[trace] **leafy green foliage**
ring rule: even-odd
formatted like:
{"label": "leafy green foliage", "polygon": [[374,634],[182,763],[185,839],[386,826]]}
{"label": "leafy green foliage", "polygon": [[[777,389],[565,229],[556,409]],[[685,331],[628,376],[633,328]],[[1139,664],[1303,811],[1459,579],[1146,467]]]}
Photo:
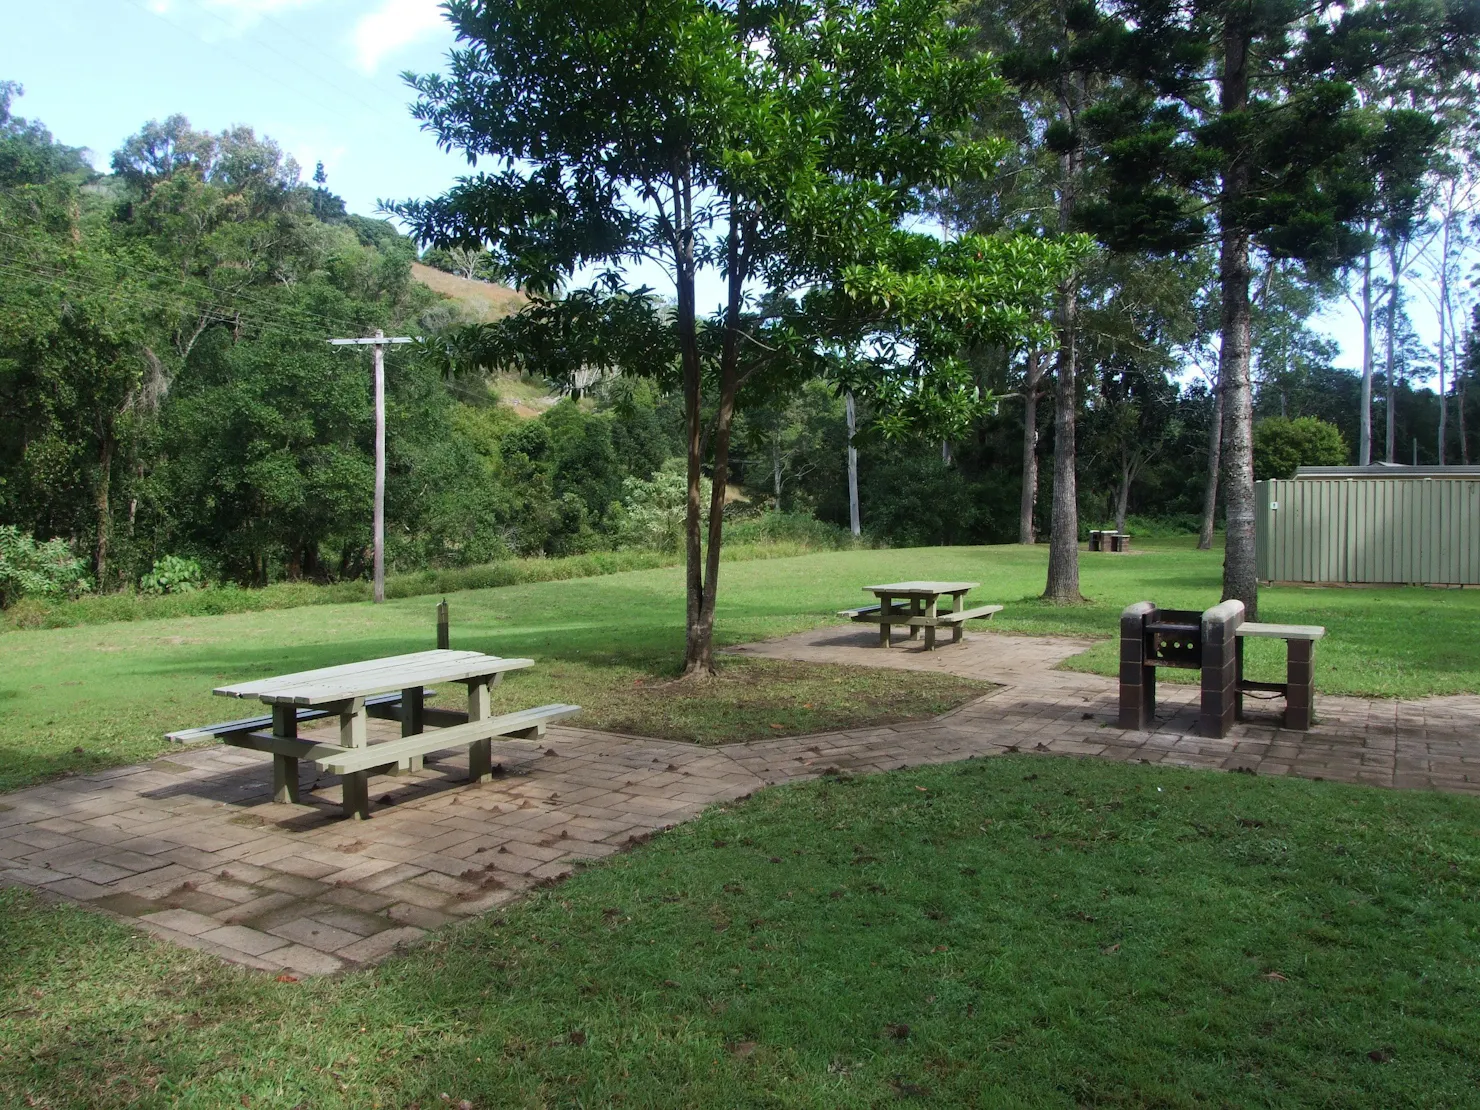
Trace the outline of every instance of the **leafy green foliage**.
{"label": "leafy green foliage", "polygon": [[1293,478],[1297,467],[1343,465],[1351,462],[1349,448],[1337,427],[1313,417],[1286,418],[1282,417],[1269,417],[1255,425],[1253,450],[1256,480]]}
{"label": "leafy green foliage", "polygon": [[82,561],[76,558],[65,541],[58,539],[37,543],[30,534],[20,532],[15,526],[0,524],[0,607],[7,607],[22,598],[65,598],[89,589],[92,584]]}
{"label": "leafy green foliage", "polygon": [[157,595],[191,593],[206,586],[203,570],[197,560],[179,556],[168,555],[155,560],[149,573],[141,577],[139,585],[141,593]]}
{"label": "leafy green foliage", "polygon": [[[687,510],[688,488],[682,459],[669,459],[648,481],[630,476],[623,482],[619,536],[624,543],[636,547],[675,553],[681,550],[684,537],[684,523]],[[701,499],[707,505],[710,495],[707,479],[701,486]]]}

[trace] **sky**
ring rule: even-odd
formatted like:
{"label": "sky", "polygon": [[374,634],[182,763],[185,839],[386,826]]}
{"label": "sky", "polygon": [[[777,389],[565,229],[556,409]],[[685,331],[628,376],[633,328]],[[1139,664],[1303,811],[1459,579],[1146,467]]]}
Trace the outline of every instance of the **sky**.
{"label": "sky", "polygon": [[[90,149],[95,166],[106,170],[111,153],[147,121],[183,113],[197,129],[216,130],[243,123],[274,139],[301,164],[306,179],[322,160],[330,188],[345,199],[350,211],[375,216],[380,201],[436,196],[470,168],[463,157],[442,151],[408,114],[411,97],[399,74],[440,70],[454,39],[436,0],[0,0],[8,33],[0,41],[0,79],[20,81],[26,92],[13,111],[44,123],[61,142]],[[1352,370],[1360,366],[1360,327],[1351,307],[1338,303],[1318,323],[1341,347],[1338,364]],[[635,276],[667,294],[659,273],[638,272]],[[700,297],[718,303],[718,281]]]}

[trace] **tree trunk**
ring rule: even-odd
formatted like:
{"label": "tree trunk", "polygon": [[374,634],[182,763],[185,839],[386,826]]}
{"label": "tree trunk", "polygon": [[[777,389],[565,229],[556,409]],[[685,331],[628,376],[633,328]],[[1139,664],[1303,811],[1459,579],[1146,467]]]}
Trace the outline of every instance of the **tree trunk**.
{"label": "tree trunk", "polygon": [[1083,600],[1079,589],[1077,492],[1075,435],[1076,401],[1076,341],[1077,291],[1072,278],[1061,287],[1059,297],[1059,346],[1056,369],[1054,479],[1048,574],[1044,598],[1063,603]]}
{"label": "tree trunk", "polygon": [[1362,369],[1358,463],[1364,467],[1371,463],[1372,422],[1371,417],[1374,362],[1373,353],[1372,286],[1372,252],[1369,248],[1363,255],[1362,290]]}
{"label": "tree trunk", "polygon": [[1223,416],[1223,393],[1220,381],[1214,385],[1214,410],[1209,436],[1208,466],[1204,498],[1202,521],[1198,544],[1199,550],[1211,550],[1216,516],[1217,491],[1219,482]]}
{"label": "tree trunk", "polygon": [[[1224,393],[1225,497],[1226,539],[1222,599],[1242,601],[1249,621],[1257,618],[1257,586],[1252,447],[1252,393],[1250,373],[1251,323],[1250,234],[1237,224],[1249,175],[1247,164],[1236,154],[1225,169],[1220,207],[1220,280],[1222,301],[1220,375]],[[1249,33],[1235,13],[1224,17],[1224,67],[1220,107],[1225,116],[1241,112],[1247,107]]]}
{"label": "tree trunk", "polygon": [[111,469],[115,446],[113,433],[111,429],[103,435],[99,446],[97,487],[95,505],[96,537],[93,562],[94,579],[99,590],[104,590],[111,528],[111,507],[110,503]]}
{"label": "tree trunk", "polygon": [[1123,460],[1121,466],[1121,475],[1115,505],[1115,530],[1123,533],[1128,507],[1128,495],[1132,477],[1132,469],[1128,462]]}
{"label": "tree trunk", "polygon": [[861,522],[859,500],[857,451],[853,444],[856,427],[856,413],[853,393],[850,389],[845,396],[845,403],[848,433],[847,461],[850,517],[850,527],[852,535],[856,537],[861,536]]}
{"label": "tree trunk", "polygon": [[686,626],[685,674],[707,659],[708,649],[701,623],[702,598],[704,593],[701,496],[703,436],[701,400],[701,370],[696,328],[695,247],[692,219],[692,196],[686,170],[675,171],[676,264],[677,326],[680,344],[686,429],[687,483],[685,531]]}
{"label": "tree trunk", "polygon": [[1390,273],[1390,287],[1388,297],[1385,343],[1385,386],[1386,396],[1385,431],[1385,458],[1390,465],[1396,463],[1395,371],[1396,324],[1399,306],[1401,269],[1395,242],[1390,241],[1387,248]]}
{"label": "tree trunk", "polygon": [[1028,350],[1025,383],[1023,394],[1024,402],[1023,472],[1020,506],[1019,544],[1031,545],[1036,543],[1034,520],[1038,481],[1037,445],[1038,441],[1036,408],[1042,373],[1042,362],[1037,347]]}
{"label": "tree trunk", "polygon": [[[1060,286],[1058,297],[1058,347],[1056,368],[1054,478],[1049,560],[1045,598],[1060,604],[1082,601],[1079,587],[1076,452],[1077,275],[1073,275]],[[1078,159],[1077,150],[1061,156],[1060,231],[1069,231],[1073,211]]]}
{"label": "tree trunk", "polygon": [[778,430],[772,439],[772,461],[774,494],[776,511],[780,513],[782,506],[783,483],[782,472],[782,457],[780,431]]}
{"label": "tree trunk", "polygon": [[733,200],[730,207],[732,223],[728,238],[726,266],[728,297],[720,361],[718,408],[714,426],[712,490],[698,622],[692,627],[684,671],[685,678],[714,675],[713,634],[723,528],[723,511],[727,492],[729,451],[739,381],[738,360],[744,285],[747,276],[741,241],[747,236],[735,222]]}
{"label": "tree trunk", "polygon": [[1448,316],[1446,309],[1449,299],[1449,271],[1448,267],[1453,213],[1451,192],[1451,206],[1445,213],[1445,222],[1441,245],[1439,297],[1438,384],[1439,418],[1438,431],[1438,463],[1441,467],[1446,465],[1447,416],[1446,375],[1448,349],[1445,339],[1453,340],[1448,334]]}

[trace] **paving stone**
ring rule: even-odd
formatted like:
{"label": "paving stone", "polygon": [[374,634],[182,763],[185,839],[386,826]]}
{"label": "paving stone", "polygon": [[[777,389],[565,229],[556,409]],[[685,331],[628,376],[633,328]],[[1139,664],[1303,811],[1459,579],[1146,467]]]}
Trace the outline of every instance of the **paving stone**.
{"label": "paving stone", "polygon": [[332,951],[354,942],[362,935],[332,926],[309,917],[297,917],[290,921],[271,927],[270,932],[276,936],[321,951]]}
{"label": "paving stone", "polygon": [[310,975],[330,974],[344,968],[344,962],[335,956],[302,945],[292,944],[271,952],[271,959],[277,966]]}
{"label": "paving stone", "polygon": [[453,916],[439,910],[408,903],[396,903],[386,909],[386,917],[395,922],[430,930],[439,928],[455,920]]}
{"label": "paving stone", "polygon": [[202,939],[251,956],[260,956],[283,947],[288,941],[278,936],[274,936],[242,925],[225,925],[199,935]]}
{"label": "paving stone", "polygon": [[183,909],[168,909],[143,915],[138,919],[146,923],[189,935],[198,935],[219,928],[221,923],[212,917]]}
{"label": "paving stone", "polygon": [[338,957],[360,963],[376,962],[391,954],[397,947],[414,945],[427,935],[426,930],[410,926],[402,926],[387,929],[374,935],[362,938],[337,951]]}

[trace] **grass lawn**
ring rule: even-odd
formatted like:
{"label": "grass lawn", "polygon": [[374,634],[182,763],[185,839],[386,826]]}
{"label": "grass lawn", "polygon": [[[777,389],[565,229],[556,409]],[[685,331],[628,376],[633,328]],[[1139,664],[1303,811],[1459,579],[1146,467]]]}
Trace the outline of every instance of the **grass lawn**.
{"label": "grass lawn", "polygon": [[17,1106],[346,1107],[875,1107],[892,1105],[1012,1107],[1476,1106],[1480,1092],[1480,805],[1472,798],[1021,755],[866,778],[778,787],[709,814],[535,896],[500,917],[475,920],[375,969],[320,981],[280,982],[163,945],[95,915],[0,892],[0,1103]]}
{"label": "grass lawn", "polygon": [[[210,688],[226,682],[422,649],[434,645],[434,599],[414,596],[375,607],[362,603],[4,633],[0,644],[0,790],[61,773],[137,761],[162,751],[165,730],[232,717],[244,707],[210,697]],[[453,646],[538,659],[536,668],[511,677],[499,694],[507,707],[571,700],[588,708],[580,723],[705,741],[752,736],[780,723],[786,733],[824,728],[888,714],[927,715],[981,691],[979,687],[871,672],[866,676],[804,670],[737,671],[715,699],[653,694],[651,685],[673,675],[682,649],[682,570],[674,567],[563,581],[531,583],[451,594]],[[1170,607],[1203,608],[1218,598],[1222,553],[1196,551],[1189,541],[1154,541],[1132,556],[1083,555],[1082,586],[1091,604],[1059,608],[1040,602],[1047,548],[998,547],[847,551],[724,565],[716,635],[730,644],[790,633],[832,621],[835,609],[868,600],[859,587],[872,582],[920,578],[979,580],[978,598],[1007,605],[990,626],[1002,631],[1111,637],[1124,604],[1148,597]],[[1321,692],[1411,696],[1480,692],[1480,590],[1280,588],[1262,591],[1261,615],[1264,619],[1326,624],[1332,633],[1317,650],[1317,687]],[[1282,671],[1281,645],[1263,640],[1250,647],[1251,667],[1272,677]],[[1107,641],[1070,664],[1114,674],[1114,645]],[[763,702],[745,707],[741,695]]]}

